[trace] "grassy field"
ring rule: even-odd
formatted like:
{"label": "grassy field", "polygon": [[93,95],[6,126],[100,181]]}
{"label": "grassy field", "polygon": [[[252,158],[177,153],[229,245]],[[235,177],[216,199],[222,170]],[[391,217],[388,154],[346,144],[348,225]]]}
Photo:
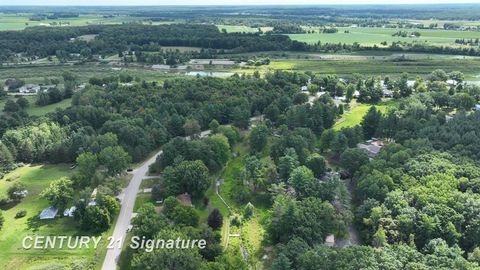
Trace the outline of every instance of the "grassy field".
{"label": "grassy field", "polygon": [[[367,112],[372,106],[371,104],[357,103],[355,100],[350,103],[351,109],[345,112],[339,120],[338,119],[333,128],[335,130],[339,130],[343,128],[356,126],[360,124],[363,118]],[[383,112],[387,112],[389,108],[398,106],[398,101],[389,100],[387,101],[383,101],[375,105],[377,109]]]}
{"label": "grassy field", "polygon": [[[5,196],[9,186],[18,181],[25,184],[29,193],[26,198],[17,204],[8,206],[2,209],[5,220],[4,227],[0,233],[0,269],[10,270],[29,269],[86,269],[92,266],[96,269],[100,269],[107,250],[107,237],[113,233],[113,226],[107,231],[102,234],[102,238],[96,250],[92,246],[88,248],[70,250],[66,249],[55,249],[45,250],[34,249],[26,250],[22,248],[22,240],[25,236],[39,235],[46,236],[50,235],[81,236],[91,234],[78,231],[76,222],[71,218],[64,217],[42,221],[37,218],[41,210],[49,206],[48,202],[39,195],[52,181],[73,174],[68,165],[26,165],[7,174],[0,182],[0,197]],[[28,213],[25,217],[17,219],[14,217],[17,212],[25,209]],[[78,268],[68,268],[73,266],[74,264]],[[116,223],[115,219],[112,224]]]}
{"label": "grassy field", "polygon": [[12,14],[0,13],[0,31],[11,30],[21,30],[27,27],[38,26],[60,25],[58,24],[73,26],[95,25],[100,24],[120,24],[126,22],[131,22],[142,21],[142,19],[124,15],[116,16],[109,18],[105,18],[101,15],[89,14],[80,15],[79,17],[56,19],[52,20],[48,19],[39,21],[30,21],[29,18],[34,14]]}
{"label": "grassy field", "polygon": [[[51,104],[44,106],[39,106],[35,104],[36,98],[36,96],[25,96],[25,98],[29,101],[29,105],[30,104],[28,108],[26,108],[26,112],[31,116],[42,116],[48,113],[53,112],[58,108],[66,108],[70,106],[71,106],[71,98],[63,100],[57,103]],[[2,100],[0,100],[0,116],[3,112],[3,109],[5,104],[7,100],[12,100],[17,101],[15,100],[19,99],[13,96],[8,96],[8,97]]]}
{"label": "grassy field", "polygon": [[[75,227],[74,221],[70,218],[58,218],[54,220],[45,221],[41,221],[37,218],[41,210],[48,206],[48,202],[38,196],[41,191],[46,188],[51,181],[61,177],[70,175],[71,172],[66,165],[29,165],[19,168],[8,174],[0,181],[0,196],[4,196],[9,186],[17,181],[25,184],[29,193],[27,197],[21,202],[15,205],[3,210],[5,221],[4,227],[0,234],[0,269],[25,269],[31,266],[38,266],[65,263],[70,263],[75,261],[82,262],[92,258],[95,252],[93,249],[73,250],[24,250],[21,245],[23,237],[30,235],[74,235],[78,233]],[[19,210],[26,210],[27,214],[25,217],[18,219],[13,218]]]}
{"label": "grassy field", "polygon": [[[223,28],[224,29],[229,33],[235,32],[254,33],[258,32],[259,28],[253,28],[248,26],[240,25],[217,25],[217,27],[221,32]],[[260,27],[260,29],[263,33],[264,32],[270,31],[274,28],[270,27]]]}
{"label": "grassy field", "polygon": [[30,105],[26,110],[26,112],[31,116],[41,116],[54,111],[58,108],[59,108],[63,109],[68,107],[71,106],[71,98],[67,99],[65,99],[57,103],[51,104],[44,106],[39,106],[34,104],[35,101],[33,99],[30,103]]}
{"label": "grassy field", "polygon": [[[455,45],[455,39],[465,38],[466,39],[471,39],[480,38],[480,32],[468,31],[461,31],[434,29],[424,29],[426,30],[412,29],[382,28],[377,27],[338,27],[338,33],[330,34],[319,33],[317,28],[308,28],[313,31],[314,29],[315,33],[299,34],[291,34],[289,35],[292,39],[313,44],[319,41],[323,43],[342,43],[349,44],[358,43],[362,45],[379,45],[383,42],[391,43],[401,41],[412,43],[422,43],[434,45]],[[417,30],[421,35],[419,38],[391,36],[400,30],[410,33]]]}
{"label": "grassy field", "polygon": [[466,74],[467,79],[478,80],[476,76],[480,75],[480,58],[471,58],[467,57],[463,58],[447,58],[432,56],[429,58],[409,58],[402,60],[398,58],[386,58],[386,56],[344,55],[338,58],[328,55],[321,58],[315,58],[311,55],[306,57],[297,59],[276,59],[271,61],[270,65],[257,67],[246,67],[239,69],[225,70],[229,72],[246,73],[253,73],[256,69],[263,73],[274,70],[306,71],[310,71],[321,74],[336,74],[346,76],[356,73],[367,75],[391,75],[394,77],[406,72],[410,74],[413,78],[417,75],[426,75],[437,69],[443,69],[448,72],[454,71],[458,70]]}
{"label": "grassy field", "polygon": [[162,81],[166,78],[170,78],[179,75],[174,73],[167,73],[160,71],[149,70],[138,67],[128,67],[119,69],[115,69],[111,66],[107,64],[91,63],[79,65],[59,65],[37,66],[26,66],[18,67],[0,68],[0,84],[9,78],[15,78],[22,79],[27,83],[44,83],[46,77],[51,78],[61,78],[63,72],[68,71],[76,75],[79,82],[87,82],[92,77],[104,77],[117,75],[123,72],[127,72],[134,77],[139,77],[148,81]]}

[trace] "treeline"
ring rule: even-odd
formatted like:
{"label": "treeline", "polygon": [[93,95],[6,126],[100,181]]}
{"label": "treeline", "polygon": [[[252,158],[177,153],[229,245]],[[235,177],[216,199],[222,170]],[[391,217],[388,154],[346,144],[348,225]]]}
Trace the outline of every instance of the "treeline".
{"label": "treeline", "polygon": [[[18,153],[17,160],[27,162],[52,161],[50,162],[72,161],[82,152],[93,147],[92,145],[102,134],[113,133],[117,138],[119,144],[127,151],[134,161],[141,160],[152,150],[163,144],[173,137],[189,135],[209,127],[210,122],[214,119],[221,124],[233,123],[237,127],[246,128],[252,115],[263,113],[270,104],[281,98],[291,97],[300,90],[299,81],[288,73],[277,73],[273,78],[265,80],[250,76],[235,76],[229,79],[207,78],[167,79],[161,87],[155,83],[136,82],[131,86],[121,86],[118,82],[118,78],[106,79],[92,79],[91,83],[99,86],[89,86],[86,90],[73,94],[72,107],[51,113],[48,120],[42,119],[17,129],[12,129],[4,133],[4,143],[9,142],[11,153]],[[29,120],[18,113],[4,115],[16,119],[16,125],[23,125]],[[45,131],[45,134],[35,134],[36,130]],[[131,81],[131,77],[123,81]]]}
{"label": "treeline", "polygon": [[[138,24],[126,24],[122,25],[105,25],[59,28],[34,27],[21,31],[1,31],[0,36],[0,59],[5,60],[11,55],[20,53],[29,56],[45,57],[55,55],[82,54],[93,54],[100,55],[115,54],[129,50],[152,51],[159,51],[162,46],[180,46],[199,47],[207,49],[232,50],[236,52],[283,50],[291,50],[299,42],[290,40],[287,36],[277,35],[244,34],[238,33],[222,33],[213,25],[180,24],[155,26]],[[83,35],[96,35],[94,40],[88,42],[76,38]]]}
{"label": "treeline", "polygon": [[[60,60],[81,58],[89,60],[94,59],[93,56],[104,56],[131,51],[142,52],[158,52],[154,55],[143,54],[140,60],[151,63],[172,60],[169,64],[179,62],[180,56],[209,57],[213,54],[227,52],[280,51],[344,52],[368,50],[379,50],[447,54],[469,55],[476,56],[480,55],[480,49],[473,47],[457,47],[429,45],[416,43],[394,42],[389,47],[363,46],[359,44],[325,43],[319,42],[311,45],[293,40],[283,34],[239,33],[222,33],[213,25],[181,24],[163,25],[122,24],[124,25],[105,25],[59,28],[35,27],[20,31],[0,31],[0,61],[7,61],[12,57],[19,54],[25,57],[38,57],[57,56]],[[204,52],[186,54],[158,53],[163,46],[183,46],[204,48]],[[294,24],[288,24],[284,27],[280,23],[277,27],[278,33],[287,33],[305,31]],[[77,38],[83,35],[95,35],[94,40],[88,41]],[[335,28],[325,28],[327,32],[335,31]],[[134,60],[123,55],[125,61]],[[402,35],[407,33],[400,31]]]}

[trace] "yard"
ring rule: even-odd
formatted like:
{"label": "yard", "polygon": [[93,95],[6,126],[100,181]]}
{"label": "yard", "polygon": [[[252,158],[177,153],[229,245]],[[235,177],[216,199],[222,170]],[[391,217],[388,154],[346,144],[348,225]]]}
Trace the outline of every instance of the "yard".
{"label": "yard", "polygon": [[[25,96],[25,97],[29,102],[29,106],[30,107],[26,108],[26,112],[31,116],[42,116],[48,113],[53,112],[58,108],[63,109],[68,107],[71,106],[71,98],[62,100],[62,101],[44,106],[39,106],[35,104],[36,100],[36,96]],[[8,99],[5,99],[0,101],[0,115],[1,113],[2,115],[4,106],[7,100],[11,99],[15,101],[18,99],[9,95]]]}
{"label": "yard", "polygon": [[[355,101],[350,102],[351,109],[345,112],[339,120],[338,119],[333,128],[335,130],[339,130],[343,128],[356,126],[360,124],[363,118],[368,111],[372,105],[363,103],[358,103]],[[398,102],[391,100],[387,101],[383,101],[374,106],[379,110],[385,113],[391,107],[398,106]]]}
{"label": "yard", "polygon": [[[2,210],[5,218],[5,222],[4,227],[0,233],[0,269],[24,269],[30,266],[54,265],[68,263],[85,263],[93,258],[95,251],[91,249],[79,250],[24,250],[22,247],[22,239],[28,235],[74,235],[78,233],[73,220],[70,218],[58,218],[54,220],[40,221],[38,216],[42,209],[48,207],[48,202],[44,199],[39,197],[39,193],[45,189],[51,181],[64,176],[69,176],[71,172],[67,165],[27,165],[13,171],[5,176],[0,182],[0,196],[5,196],[8,187],[17,181],[25,184],[29,193],[26,198],[17,204],[6,208]],[[25,217],[16,219],[15,214],[22,210],[26,210],[27,214]]]}
{"label": "yard", "polygon": [[[86,269],[91,266],[99,270],[106,254],[107,236],[111,235],[113,228],[102,234],[102,238],[96,250],[92,246],[88,248],[70,250],[64,249],[34,249],[26,250],[22,248],[22,241],[25,236],[39,235],[43,236],[54,235],[77,236],[90,235],[87,233],[78,231],[73,218],[58,217],[54,220],[39,220],[38,216],[43,209],[49,206],[48,201],[38,196],[52,181],[73,174],[69,166],[65,165],[25,165],[7,174],[0,182],[0,197],[4,196],[11,185],[17,181],[25,184],[28,191],[27,197],[17,204],[8,206],[2,209],[5,220],[4,226],[0,233],[0,269],[10,270],[27,269],[34,267],[38,269],[62,269],[66,266],[75,266],[79,269]],[[14,214],[24,209],[28,212],[25,217],[16,219]]]}

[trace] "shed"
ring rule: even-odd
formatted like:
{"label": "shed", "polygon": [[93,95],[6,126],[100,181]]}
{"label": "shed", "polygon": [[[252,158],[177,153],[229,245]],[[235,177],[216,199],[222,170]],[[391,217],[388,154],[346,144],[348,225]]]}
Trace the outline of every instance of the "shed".
{"label": "shed", "polygon": [[42,220],[49,219],[54,219],[56,216],[58,212],[58,209],[52,206],[44,209],[43,209],[40,215],[40,219]]}
{"label": "shed", "polygon": [[335,244],[335,238],[333,234],[328,235],[325,239],[325,245],[329,247],[333,247]]}

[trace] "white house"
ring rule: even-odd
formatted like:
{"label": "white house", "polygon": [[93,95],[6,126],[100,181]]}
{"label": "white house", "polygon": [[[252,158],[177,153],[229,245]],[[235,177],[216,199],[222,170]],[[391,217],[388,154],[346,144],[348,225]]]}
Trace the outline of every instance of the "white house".
{"label": "white house", "polygon": [[25,85],[19,88],[19,92],[22,93],[38,93],[41,89],[42,88],[38,85],[32,84],[25,84]]}
{"label": "white house", "polygon": [[40,215],[40,219],[43,220],[50,219],[54,219],[56,216],[58,212],[58,209],[52,206],[50,207],[43,209]]}
{"label": "white house", "polygon": [[156,64],[158,65],[153,65],[150,67],[154,70],[170,70],[170,66],[168,65],[164,65]]}

